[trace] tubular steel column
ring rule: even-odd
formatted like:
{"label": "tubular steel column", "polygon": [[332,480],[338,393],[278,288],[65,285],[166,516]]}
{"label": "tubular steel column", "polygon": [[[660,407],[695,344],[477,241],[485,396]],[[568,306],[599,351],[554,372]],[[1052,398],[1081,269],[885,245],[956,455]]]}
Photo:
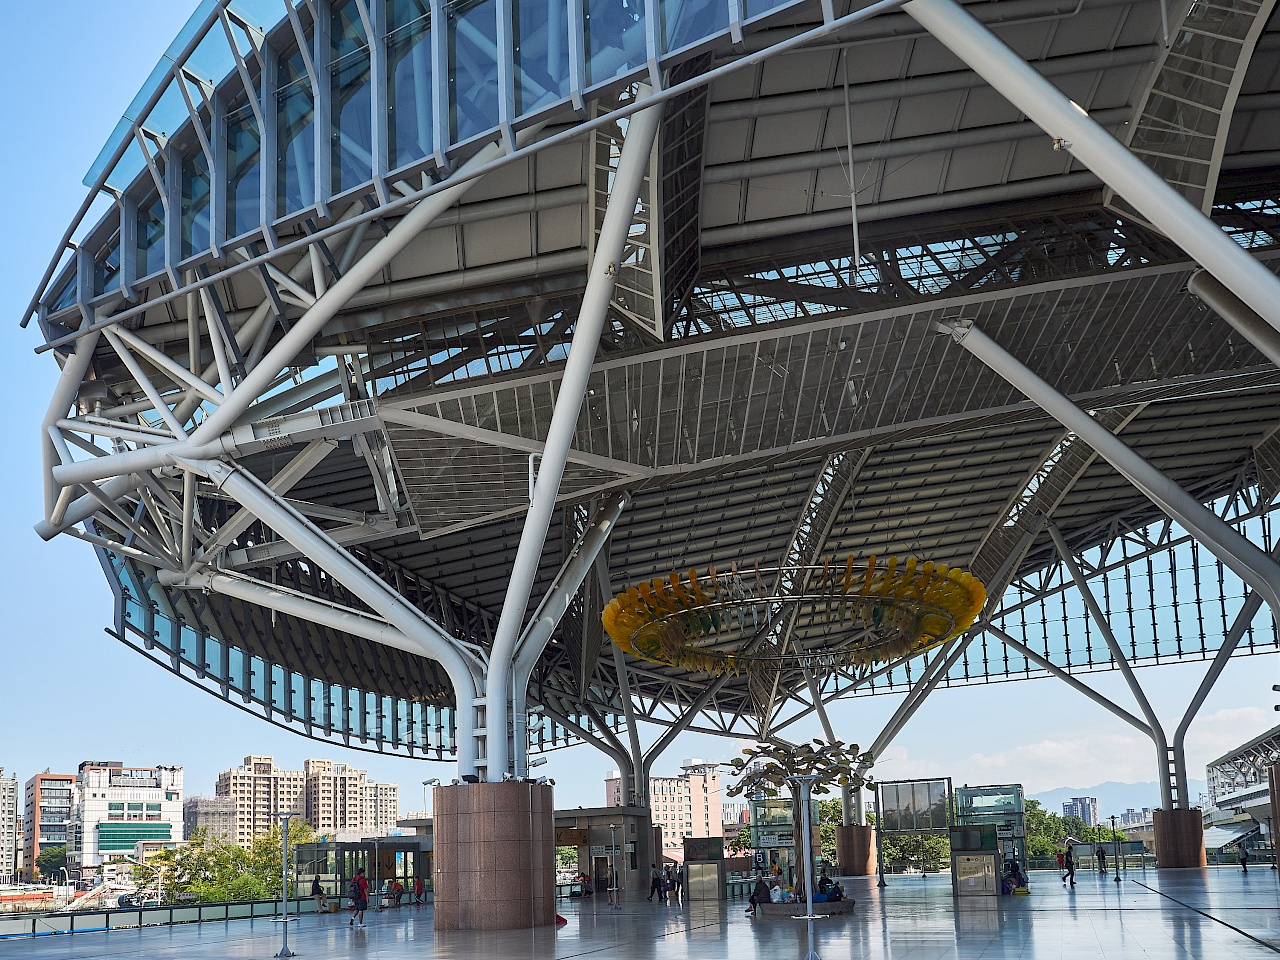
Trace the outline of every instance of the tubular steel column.
{"label": "tubular steel column", "polygon": [[512,677],[512,706],[515,723],[514,746],[515,775],[522,778],[527,772],[527,737],[525,708],[529,680],[540,656],[609,538],[620,515],[630,501],[630,494],[624,492],[610,497],[602,504],[568,560],[564,563],[552,586],[517,644],[517,654]]}
{"label": "tubular steel column", "polygon": [[1115,661],[1150,728],[1150,736],[1158,754],[1159,762],[1161,799],[1163,808],[1170,811],[1174,807],[1173,796],[1168,777],[1169,750],[1167,738],[1158,719],[1112,631],[1108,620],[1072,555],[1068,545],[1056,527],[1051,522],[1047,528],[1061,558],[1085,604],[1091,617],[1101,633]]}
{"label": "tubular steel column", "polygon": [[[911,0],[902,7],[933,36],[1094,173],[1261,316],[1270,327],[1280,331],[1280,280],[1090,117],[1028,63],[953,0]],[[1266,344],[1257,342],[1247,328],[1236,327],[1265,355],[1272,356]]]}
{"label": "tubular steel column", "polygon": [[1166,514],[1185,528],[1263,597],[1275,616],[1280,616],[1280,567],[1272,558],[1131,449],[1122,441],[975,326],[959,323],[940,328],[951,335],[955,341],[1022,392],[1038,406],[1081,438]]}
{"label": "tubular steel column", "polygon": [[418,644],[420,654],[440,663],[453,685],[457,707],[457,756],[460,775],[474,773],[476,765],[476,747],[474,709],[476,691],[473,669],[478,665],[470,662],[456,646],[456,642],[351,556],[323,532],[245,471],[217,461],[191,461],[184,464],[205,474],[221,489],[330,575],[398,630]]}
{"label": "tubular steel column", "polygon": [[508,770],[507,729],[512,668],[519,632],[540,559],[600,337],[603,332],[621,260],[663,111],[660,103],[637,112],[630,121],[588,279],[536,479],[534,493],[510,575],[499,622],[495,632],[486,685],[485,769],[488,780],[499,780]]}

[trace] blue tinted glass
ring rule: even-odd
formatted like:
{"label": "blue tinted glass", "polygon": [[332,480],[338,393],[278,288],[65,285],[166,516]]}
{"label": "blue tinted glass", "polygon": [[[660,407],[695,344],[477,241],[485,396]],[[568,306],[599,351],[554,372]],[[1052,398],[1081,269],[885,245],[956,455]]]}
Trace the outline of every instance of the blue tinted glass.
{"label": "blue tinted glass", "polygon": [[250,690],[252,698],[260,702],[266,702],[266,689],[267,679],[266,675],[267,665],[261,658],[253,657],[250,663]]}
{"label": "blue tinted glass", "polygon": [[374,693],[361,692],[359,696],[363,704],[363,725],[361,729],[361,735],[367,737],[376,737],[378,729],[377,714],[377,697]]}
{"label": "blue tinted glass", "polygon": [[493,128],[498,123],[498,94],[496,56],[496,0],[457,3],[448,13],[452,125],[452,133],[454,141],[462,141]]}
{"label": "blue tinted glass", "polygon": [[285,216],[311,206],[315,203],[315,143],[313,94],[301,52],[296,50],[291,56],[280,58],[277,74],[277,111],[276,124],[277,158],[276,217]]}
{"label": "blue tinted glass", "polygon": [[120,285],[120,262],[121,250],[118,235],[98,255],[95,259],[94,280],[94,295],[100,295],[118,289]]}
{"label": "blue tinted glass", "polygon": [[182,158],[181,173],[181,223],[182,257],[185,258],[208,249],[210,245],[210,191],[211,183],[207,161],[202,150],[198,150],[190,156]]}
{"label": "blue tinted glass", "polygon": [[291,689],[291,714],[300,719],[308,716],[308,709],[306,687],[306,680],[300,674],[290,673],[289,678]]}
{"label": "blue tinted glass", "polygon": [[278,664],[272,664],[270,668],[271,684],[271,703],[276,710],[282,713],[286,713],[286,678],[284,670]]}
{"label": "blue tinted glass", "polygon": [[348,732],[347,719],[344,707],[344,688],[337,685],[331,685],[328,691],[331,722],[334,729],[341,732]]}
{"label": "blue tinted glass", "polygon": [[662,0],[661,7],[666,50],[673,51],[694,44],[728,28],[728,4],[722,0]]}
{"label": "blue tinted glass", "polygon": [[255,115],[246,107],[229,116],[227,124],[227,189],[226,232],[228,237],[238,236],[258,228],[260,224],[261,166],[260,138]]}
{"label": "blue tinted glass", "polygon": [[165,232],[164,209],[160,196],[156,195],[138,205],[136,213],[136,236],[137,240],[136,267],[138,277],[146,277],[163,269],[165,262],[164,242]]}
{"label": "blue tinted glass", "polygon": [[331,31],[332,56],[331,77],[332,182],[334,191],[339,193],[369,181],[372,176],[372,149],[369,51],[356,3],[350,2],[333,8]]}
{"label": "blue tinted glass", "polygon": [[745,0],[745,17],[749,19],[769,12],[785,5],[791,0]]}
{"label": "blue tinted glass", "polygon": [[422,159],[433,152],[433,119],[431,38],[428,0],[387,0],[387,17],[390,28],[388,36],[388,100],[390,111],[388,127],[390,164],[394,168]]}
{"label": "blue tinted glass", "polygon": [[204,667],[206,674],[216,679],[222,679],[223,671],[222,666],[223,644],[215,638],[205,638]]}
{"label": "blue tinted glass", "polygon": [[646,56],[646,42],[644,25],[643,0],[584,0],[585,34],[585,52],[587,63],[587,83],[593,84],[599,83],[643,64]]}
{"label": "blue tinted glass", "polygon": [[55,313],[76,304],[78,287],[76,271],[73,264],[70,277],[59,290],[52,300],[49,306],[49,313]]}
{"label": "blue tinted glass", "polygon": [[246,657],[244,651],[232,646],[229,650],[228,669],[228,683],[230,687],[238,692],[243,692],[247,690],[245,675],[245,665]]}
{"label": "blue tinted glass", "polygon": [[514,0],[516,50],[515,54],[517,111],[522,114],[566,98],[569,92],[569,43],[567,31],[567,8],[564,0]]}
{"label": "blue tinted glass", "polygon": [[179,629],[180,654],[182,659],[193,666],[199,666],[198,635],[191,627],[183,625]]}

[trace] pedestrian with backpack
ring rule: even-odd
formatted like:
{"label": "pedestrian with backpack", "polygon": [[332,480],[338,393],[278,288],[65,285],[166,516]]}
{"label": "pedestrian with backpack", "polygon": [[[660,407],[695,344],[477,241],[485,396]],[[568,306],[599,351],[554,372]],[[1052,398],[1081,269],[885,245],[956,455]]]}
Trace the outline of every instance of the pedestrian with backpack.
{"label": "pedestrian with backpack", "polygon": [[362,866],[357,872],[350,885],[348,893],[352,906],[352,916],[348,926],[365,927],[364,916],[368,906],[369,882],[365,874],[365,870]]}

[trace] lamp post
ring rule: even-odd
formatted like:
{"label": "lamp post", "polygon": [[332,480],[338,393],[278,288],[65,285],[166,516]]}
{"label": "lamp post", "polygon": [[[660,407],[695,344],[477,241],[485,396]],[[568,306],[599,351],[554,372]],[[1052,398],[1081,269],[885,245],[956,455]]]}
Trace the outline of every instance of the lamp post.
{"label": "lamp post", "polygon": [[616,839],[616,832],[619,824],[611,823],[609,825],[611,840],[609,856],[610,862],[610,873],[608,891],[610,895],[610,906],[614,909],[621,909],[620,898],[620,889],[616,867],[617,846]]}
{"label": "lamp post", "polygon": [[428,800],[427,788],[440,785],[441,781],[437,778],[431,778],[421,782],[424,789],[424,816],[431,811],[431,806]]}
{"label": "lamp post", "polygon": [[1276,855],[1276,847],[1273,833],[1272,832],[1272,820],[1271,816],[1265,817],[1267,825],[1267,837],[1272,853],[1272,857],[1271,870],[1277,870]]}
{"label": "lamp post", "polygon": [[1115,862],[1115,871],[1114,882],[1121,883],[1119,856],[1118,835],[1116,828],[1116,816],[1111,814],[1110,818],[1113,832],[1113,845],[1114,851],[1113,858]]}
{"label": "lamp post", "polygon": [[283,935],[282,946],[279,952],[273,956],[277,958],[290,958],[297,955],[288,947],[288,935],[289,923],[296,918],[290,918],[288,910],[288,878],[289,874],[288,857],[288,839],[290,819],[300,814],[295,811],[286,811],[273,814],[282,824],[282,916],[276,921],[282,923]]}

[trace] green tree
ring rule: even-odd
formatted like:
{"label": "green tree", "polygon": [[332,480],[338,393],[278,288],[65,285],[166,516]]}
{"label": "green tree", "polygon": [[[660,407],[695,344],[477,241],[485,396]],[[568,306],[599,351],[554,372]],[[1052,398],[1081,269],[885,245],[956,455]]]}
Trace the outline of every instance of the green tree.
{"label": "green tree", "polygon": [[1068,837],[1086,844],[1110,843],[1113,839],[1126,840],[1123,830],[1113,834],[1109,825],[1088,826],[1079,817],[1063,816],[1045,811],[1038,800],[1026,800],[1025,805],[1027,834],[1026,839],[1029,857],[1051,858],[1061,851]]}
{"label": "green tree", "polygon": [[[258,835],[247,849],[219,837],[212,837],[202,830],[197,830],[186,844],[175,849],[160,851],[132,870],[132,879],[140,886],[151,887],[159,873],[164,902],[185,901],[212,902],[273,899],[279,897],[281,882],[281,827],[275,826],[271,831]],[[316,838],[313,828],[302,818],[290,821],[289,840],[291,853],[297,844],[314,842]],[[290,896],[298,894],[291,882]]]}
{"label": "green tree", "polygon": [[35,865],[40,876],[56,880],[60,869],[67,865],[66,846],[56,846],[43,849],[35,860]]}

